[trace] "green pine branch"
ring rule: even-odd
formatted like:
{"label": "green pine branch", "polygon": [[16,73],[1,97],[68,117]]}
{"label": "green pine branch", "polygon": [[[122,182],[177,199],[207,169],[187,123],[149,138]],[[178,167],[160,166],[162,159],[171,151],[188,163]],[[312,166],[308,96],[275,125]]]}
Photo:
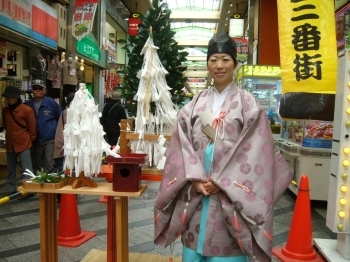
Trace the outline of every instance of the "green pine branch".
{"label": "green pine branch", "polygon": [[[119,40],[118,43],[126,45],[122,48],[126,53],[129,60],[124,72],[124,78],[120,88],[126,101],[125,107],[135,116],[137,111],[137,101],[132,100],[137,92],[139,84],[139,80],[136,76],[143,64],[144,56],[140,53],[151,33],[154,43],[158,48],[158,54],[164,68],[170,73],[166,75],[166,80],[169,87],[173,89],[170,91],[173,103],[177,105],[181,108],[188,99],[182,90],[187,79],[182,73],[188,68],[181,65],[187,61],[188,52],[182,51],[185,47],[180,47],[174,38],[175,32],[170,30],[170,19],[171,11],[168,7],[168,3],[159,3],[162,1],[153,0],[152,4],[154,8],[149,10],[145,16],[139,13],[139,17],[143,20],[139,27],[137,36],[131,36],[126,40]],[[153,110],[156,106],[151,103],[151,107]]]}

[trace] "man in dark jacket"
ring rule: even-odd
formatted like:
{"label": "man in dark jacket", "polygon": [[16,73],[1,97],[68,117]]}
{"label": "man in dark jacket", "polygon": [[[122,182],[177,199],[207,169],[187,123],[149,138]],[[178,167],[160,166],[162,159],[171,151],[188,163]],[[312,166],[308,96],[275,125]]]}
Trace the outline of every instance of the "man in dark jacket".
{"label": "man in dark jacket", "polygon": [[19,157],[21,165],[22,173],[27,169],[33,172],[31,154],[31,150],[32,144],[36,137],[36,125],[34,111],[26,105],[22,103],[21,96],[21,91],[18,87],[12,86],[7,86],[2,94],[2,96],[6,98],[7,106],[3,106],[2,113],[3,124],[6,131],[6,146],[7,168],[7,188],[10,195],[17,192],[16,175],[17,157]]}
{"label": "man in dark jacket", "polygon": [[111,96],[109,101],[105,106],[102,113],[101,122],[102,127],[103,125],[104,132],[106,132],[107,137],[108,141],[107,142],[112,146],[116,145],[118,141],[120,134],[120,123],[121,119],[127,119],[124,107],[120,104],[120,96],[118,92],[114,91]]}
{"label": "man in dark jacket", "polygon": [[56,163],[54,157],[54,142],[57,125],[61,113],[61,109],[58,103],[53,99],[49,97],[45,96],[46,90],[45,82],[41,80],[33,80],[32,85],[32,92],[33,98],[26,103],[34,110],[36,119],[36,127],[37,131],[36,138],[33,149],[34,171],[42,168],[44,172],[49,173],[55,172],[56,167]]}

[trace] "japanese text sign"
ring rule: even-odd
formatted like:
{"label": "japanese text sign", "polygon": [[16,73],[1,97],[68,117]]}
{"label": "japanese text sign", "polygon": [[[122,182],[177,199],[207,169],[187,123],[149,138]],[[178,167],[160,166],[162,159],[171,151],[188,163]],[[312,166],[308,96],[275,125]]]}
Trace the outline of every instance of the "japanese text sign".
{"label": "japanese text sign", "polygon": [[128,34],[131,36],[136,36],[138,32],[138,28],[139,24],[143,21],[140,19],[139,20],[139,15],[135,13],[134,13],[132,17],[129,18],[128,23]]}
{"label": "japanese text sign", "polygon": [[243,38],[231,38],[236,42],[237,48],[237,61],[238,61],[243,64],[244,63],[247,61],[248,57],[248,40]]}
{"label": "japanese text sign", "polygon": [[336,89],[337,55],[335,33],[334,0],[278,0],[278,14],[281,67],[282,93],[299,92],[334,94]]}
{"label": "japanese text sign", "polygon": [[92,31],[93,23],[94,18],[98,3],[98,0],[76,0],[74,8],[72,28],[72,35],[78,40],[80,40],[90,33]]}

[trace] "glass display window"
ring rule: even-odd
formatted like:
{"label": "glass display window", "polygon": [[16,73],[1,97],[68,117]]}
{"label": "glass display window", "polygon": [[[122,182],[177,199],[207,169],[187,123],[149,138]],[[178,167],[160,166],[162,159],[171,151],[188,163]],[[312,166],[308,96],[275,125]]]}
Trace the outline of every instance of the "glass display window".
{"label": "glass display window", "polygon": [[291,120],[287,121],[283,121],[282,126],[282,130],[281,137],[290,141],[298,143],[303,147],[307,148],[311,148],[328,149],[332,148],[333,130],[333,123],[331,122],[310,120],[305,121],[303,120]]}
{"label": "glass display window", "polygon": [[236,79],[239,87],[251,93],[256,97],[259,102],[261,106],[265,111],[270,121],[271,125],[271,129],[273,134],[281,134],[281,120],[278,114],[278,107],[281,95],[281,71],[279,66],[269,66],[247,65],[242,65],[238,70]]}

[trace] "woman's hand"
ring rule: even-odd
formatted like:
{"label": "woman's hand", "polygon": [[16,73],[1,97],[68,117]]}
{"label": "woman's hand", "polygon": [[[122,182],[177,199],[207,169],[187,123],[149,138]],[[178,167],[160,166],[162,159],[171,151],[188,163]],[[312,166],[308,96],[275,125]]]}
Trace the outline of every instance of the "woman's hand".
{"label": "woman's hand", "polygon": [[220,190],[220,189],[216,184],[209,180],[208,182],[204,183],[204,185],[203,186],[207,193],[208,192],[210,194],[215,194],[219,192]]}
{"label": "woman's hand", "polygon": [[204,187],[205,184],[209,182],[195,181],[191,181],[192,185],[194,188],[196,192],[201,193],[206,196],[209,196],[210,195],[209,191],[208,193]]}

